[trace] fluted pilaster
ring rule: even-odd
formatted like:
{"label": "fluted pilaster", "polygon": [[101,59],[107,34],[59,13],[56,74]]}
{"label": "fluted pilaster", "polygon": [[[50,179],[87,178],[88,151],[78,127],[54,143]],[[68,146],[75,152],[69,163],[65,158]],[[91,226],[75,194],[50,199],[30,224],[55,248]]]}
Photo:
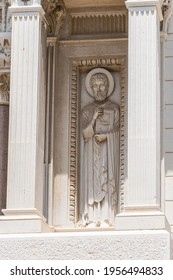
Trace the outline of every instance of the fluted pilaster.
{"label": "fluted pilaster", "polygon": [[160,185],[160,162],[159,158],[160,154],[160,90],[159,67],[159,20],[156,7],[146,7],[141,10],[135,9],[129,10],[129,76],[128,121],[128,195],[126,203],[130,206],[144,206],[149,208],[154,207],[159,207],[159,201],[160,197],[159,193]]}
{"label": "fluted pilaster", "polygon": [[[46,49],[47,45],[46,38],[46,26],[44,20],[44,12],[37,0],[37,6],[34,3],[27,6],[20,5],[20,1],[14,3],[11,7],[12,17],[12,24],[11,79],[10,111],[9,130],[9,143],[8,166],[7,193],[7,209],[3,210],[8,219],[12,216],[20,221],[24,218],[26,226],[24,230],[27,232],[38,231],[42,231],[42,222],[46,220],[42,217],[43,209],[44,173],[44,146],[45,124],[45,103],[46,81]],[[19,232],[23,232],[22,228],[20,229],[22,222],[18,224]],[[14,233],[16,228],[11,229]],[[28,225],[26,222],[29,216]],[[32,225],[32,217],[34,221]]]}
{"label": "fluted pilaster", "polygon": [[[160,212],[160,20],[162,19],[161,8],[162,1],[157,0],[151,1],[147,0],[141,1],[137,0],[135,1],[130,0],[126,1],[129,12],[129,38],[128,61],[128,161],[127,187],[125,197],[124,213],[119,216],[131,215],[133,222],[127,223],[124,219],[125,225],[120,222],[120,228],[143,228],[147,229],[163,227],[164,221],[163,215]],[[155,214],[162,217],[157,223],[153,222],[151,217]],[[148,215],[148,220],[143,221],[140,215]],[[139,214],[139,220],[134,218],[135,214]]]}

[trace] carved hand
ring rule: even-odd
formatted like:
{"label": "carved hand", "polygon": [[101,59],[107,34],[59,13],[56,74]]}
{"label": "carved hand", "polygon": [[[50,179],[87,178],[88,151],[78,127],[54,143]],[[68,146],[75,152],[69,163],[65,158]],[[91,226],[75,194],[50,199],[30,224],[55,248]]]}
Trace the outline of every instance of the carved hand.
{"label": "carved hand", "polygon": [[93,137],[95,137],[96,141],[101,142],[105,141],[107,138],[106,134],[97,134]]}
{"label": "carved hand", "polygon": [[96,120],[98,117],[99,116],[103,114],[104,112],[102,107],[97,107],[99,108],[96,108],[93,116],[93,120]]}

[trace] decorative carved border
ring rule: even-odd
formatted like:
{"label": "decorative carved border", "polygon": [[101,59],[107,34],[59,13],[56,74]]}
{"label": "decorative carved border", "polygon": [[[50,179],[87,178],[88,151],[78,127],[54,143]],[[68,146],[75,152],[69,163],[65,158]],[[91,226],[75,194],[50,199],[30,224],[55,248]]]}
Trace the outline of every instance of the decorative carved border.
{"label": "decorative carved border", "polygon": [[78,181],[79,159],[78,160],[79,140],[79,120],[78,116],[79,110],[79,96],[78,92],[80,71],[94,68],[95,67],[106,67],[113,70],[116,66],[119,71],[121,75],[121,95],[120,118],[120,186],[119,190],[120,204],[120,211],[124,210],[123,209],[124,203],[124,195],[125,167],[124,158],[125,152],[125,101],[126,97],[125,92],[125,57],[108,57],[110,58],[88,59],[81,59],[72,61],[72,67],[71,90],[71,121],[70,152],[70,199],[69,218],[71,222],[75,224],[77,221],[77,205]]}
{"label": "decorative carved border", "polygon": [[0,105],[9,105],[9,101],[10,87],[10,72],[3,72],[5,73],[0,73]]}
{"label": "decorative carved border", "polygon": [[6,69],[10,68],[11,60],[11,34],[6,33],[2,33],[1,35],[0,33],[0,68],[6,68]]}
{"label": "decorative carved border", "polygon": [[71,24],[72,26],[71,31],[71,35],[86,35],[112,33],[127,33],[128,29],[128,27],[127,29],[128,23],[127,10],[112,10],[108,11],[104,10],[105,11],[90,11],[86,12],[70,13],[71,17]]}
{"label": "decorative carved border", "polygon": [[11,30],[11,17],[10,13],[8,9],[11,4],[12,0],[1,0],[0,3],[0,32],[10,32]]}

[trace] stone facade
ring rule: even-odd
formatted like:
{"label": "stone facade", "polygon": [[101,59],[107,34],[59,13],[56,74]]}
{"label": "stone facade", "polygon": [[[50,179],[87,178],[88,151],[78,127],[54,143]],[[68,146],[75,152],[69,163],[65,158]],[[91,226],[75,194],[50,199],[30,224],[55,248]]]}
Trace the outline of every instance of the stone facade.
{"label": "stone facade", "polygon": [[144,231],[142,235],[140,231],[128,231],[126,232],[103,232],[95,233],[97,232],[77,233],[59,233],[24,235],[8,235],[1,238],[0,243],[1,246],[0,259],[13,259],[22,260],[29,259],[40,260],[44,259],[55,260],[94,260],[98,259],[107,260],[122,260],[126,259],[133,260],[139,259],[148,260],[170,260],[169,250],[168,233],[162,232],[162,231],[158,234],[153,233],[153,231]]}
{"label": "stone facade", "polygon": [[[173,1],[169,0],[140,1],[100,0],[96,8],[91,0],[70,0],[45,1],[36,0],[24,1],[20,0],[8,1],[1,0],[0,6],[0,115],[2,120],[0,130],[0,209],[4,215],[0,216],[0,227],[1,259],[77,259],[118,259],[171,259],[171,233],[173,229],[172,154],[173,150],[172,133],[172,101],[173,71],[172,67]],[[86,93],[99,95],[108,94],[111,83],[116,85],[109,96],[99,102],[98,110],[91,113],[93,123],[83,143],[82,114],[87,114],[86,108],[93,108],[93,98]],[[89,81],[85,87],[85,81],[90,73],[98,69],[107,75],[108,82],[104,85],[104,77],[99,73],[92,87]],[[118,142],[109,133],[115,133],[115,121],[110,104],[116,104],[119,115],[117,128]],[[91,167],[89,163],[93,162],[93,181],[86,184],[91,178],[90,171],[82,171]],[[91,159],[93,150],[87,153],[82,146],[94,149],[93,161],[85,159]],[[109,129],[98,131],[97,125],[104,126],[109,125]],[[8,173],[7,170],[7,137],[8,137]],[[102,169],[98,163],[98,158],[104,163]],[[112,145],[104,145],[105,141],[112,141]],[[111,170],[117,166],[118,175]],[[10,116],[8,122],[8,107],[10,103]],[[113,224],[104,214],[114,219]],[[91,218],[94,212],[97,222]],[[111,159],[111,152],[115,155],[115,159]],[[96,175],[101,169],[100,179]],[[101,182],[98,189],[95,182]],[[117,203],[112,204],[112,196]],[[115,185],[112,191],[108,191]],[[27,250],[28,246],[33,249]]]}
{"label": "stone facade", "polygon": [[10,81],[10,72],[11,50],[11,17],[8,9],[11,3],[10,1],[1,1],[0,4],[0,113],[1,117],[0,132],[0,171],[0,209],[4,209],[6,206],[6,195],[7,173],[7,165],[8,143],[8,134],[9,112],[9,103]]}

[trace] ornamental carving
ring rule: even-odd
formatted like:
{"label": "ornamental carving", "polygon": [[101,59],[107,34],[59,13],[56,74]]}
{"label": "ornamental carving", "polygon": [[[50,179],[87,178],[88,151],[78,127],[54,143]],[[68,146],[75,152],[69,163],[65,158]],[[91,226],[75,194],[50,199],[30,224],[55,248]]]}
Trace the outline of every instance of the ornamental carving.
{"label": "ornamental carving", "polygon": [[80,225],[83,227],[110,227],[114,225],[114,221],[117,210],[119,183],[119,105],[111,100],[111,97],[114,97],[120,93],[115,94],[116,83],[114,77],[111,72],[104,68],[95,68],[87,73],[85,80],[86,93],[83,89],[81,92],[81,99],[86,101],[86,94],[88,94],[90,99],[85,106],[81,108],[81,112],[80,116],[81,122],[80,151],[81,156],[80,159],[81,170],[80,175],[80,196],[79,203]]}
{"label": "ornamental carving", "polygon": [[9,100],[10,86],[10,73],[3,73],[1,74],[0,75],[0,104],[4,104],[7,105],[9,104]]}
{"label": "ornamental carving", "polygon": [[0,32],[4,32],[8,31],[7,32],[11,31],[11,15],[9,11],[9,9],[8,9],[11,4],[11,0],[0,0]]}
{"label": "ornamental carving", "polygon": [[[120,139],[119,151],[120,161],[119,166],[120,172],[118,196],[119,206],[119,211],[123,211],[124,202],[125,166],[124,161],[125,163],[125,127],[125,119],[124,119],[126,107],[125,88],[125,61],[123,57],[117,58],[112,57],[112,58],[85,59],[72,61],[72,69],[71,92],[71,118],[70,116],[71,124],[70,151],[70,199],[69,216],[69,220],[75,224],[79,220],[78,213],[78,205],[79,197],[78,199],[79,185],[80,155],[80,143],[79,126],[80,128],[79,119],[79,109],[80,95],[78,91],[79,87],[79,83],[80,73],[91,70],[97,67],[105,67],[112,71],[118,72],[120,74],[121,100],[120,109],[119,107],[120,113],[119,127]],[[86,222],[85,219],[87,217],[81,217],[84,218],[84,223]],[[78,225],[81,226],[81,224]]]}
{"label": "ornamental carving", "polygon": [[10,67],[11,57],[11,36],[9,34],[5,33],[6,34],[0,34],[0,68],[8,68]]}
{"label": "ornamental carving", "polygon": [[64,22],[67,13],[64,5],[63,0],[12,0],[13,5],[16,6],[22,6],[26,5],[27,6],[31,6],[37,4],[41,4],[45,12],[45,17],[47,21],[48,25],[48,35],[51,36],[57,36],[58,38],[60,37]]}
{"label": "ornamental carving", "polygon": [[61,36],[61,32],[63,28],[64,23],[67,13],[64,5],[63,0],[43,0],[42,3],[43,8],[45,12],[45,16],[48,22],[48,32],[49,36],[55,35],[59,38]]}
{"label": "ornamental carving", "polygon": [[168,29],[168,24],[170,19],[173,12],[173,0],[164,0],[163,7],[163,20],[162,31],[166,33],[167,33]]}
{"label": "ornamental carving", "polygon": [[113,11],[108,10],[106,11],[92,11],[84,12],[86,13],[72,11],[70,14],[72,19],[72,22],[71,35],[89,35],[96,34],[101,33],[99,34],[122,33],[127,33],[128,28],[128,23],[127,10],[117,10]]}

